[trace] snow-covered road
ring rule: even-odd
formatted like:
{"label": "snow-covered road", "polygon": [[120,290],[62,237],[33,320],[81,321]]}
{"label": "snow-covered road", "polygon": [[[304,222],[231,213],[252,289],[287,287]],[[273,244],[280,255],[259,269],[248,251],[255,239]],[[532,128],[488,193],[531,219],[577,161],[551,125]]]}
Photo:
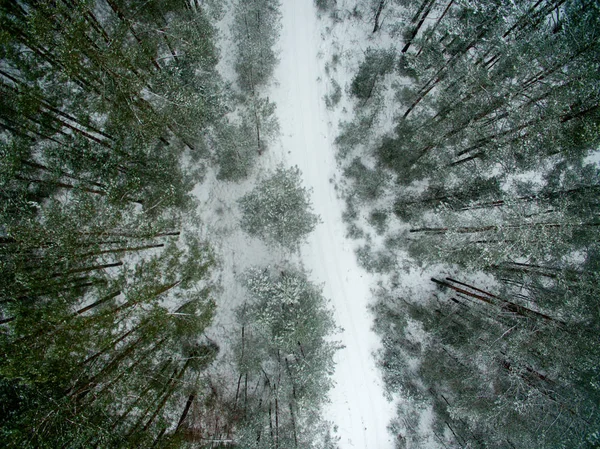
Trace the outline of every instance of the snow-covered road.
{"label": "snow-covered road", "polygon": [[283,26],[280,39],[280,63],[275,72],[276,86],[269,91],[270,99],[277,103],[277,113],[281,127],[281,148],[273,148],[273,152],[282,151],[278,158],[288,165],[297,165],[302,171],[305,185],[313,189],[312,196],[315,211],[321,216],[322,222],[310,236],[307,243],[301,247],[302,262],[314,281],[324,283],[324,295],[331,300],[336,321],[343,331],[338,337],[346,347],[337,353],[334,380],[336,384],[330,395],[331,404],[325,409],[325,418],[337,425],[341,448],[384,449],[394,447],[386,427],[393,415],[393,406],[383,398],[382,382],[372,354],[379,341],[371,330],[372,318],[367,308],[371,278],[365,271],[357,266],[352,242],[345,238],[345,229],[342,219],[343,201],[337,197],[332,180],[339,177],[333,144],[335,130],[323,100],[325,86],[317,78],[325,76],[318,54],[321,49],[320,26],[312,0],[282,0]]}

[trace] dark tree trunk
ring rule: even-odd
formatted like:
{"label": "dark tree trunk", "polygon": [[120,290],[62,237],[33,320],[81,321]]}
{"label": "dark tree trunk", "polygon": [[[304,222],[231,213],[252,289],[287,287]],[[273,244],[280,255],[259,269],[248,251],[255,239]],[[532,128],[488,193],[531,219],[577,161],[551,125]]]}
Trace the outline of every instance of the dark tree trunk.
{"label": "dark tree trunk", "polygon": [[380,24],[379,23],[380,16],[384,8],[385,4],[385,0],[380,0],[377,11],[376,12],[374,23],[374,27],[372,33],[376,33],[379,29]]}
{"label": "dark tree trunk", "polygon": [[148,429],[156,417],[162,410],[174,392],[177,387],[177,382],[182,378],[190,363],[190,359],[188,359],[175,378],[171,382],[171,387],[169,388],[157,407],[143,428],[144,431],[148,430]]}
{"label": "dark tree trunk", "polygon": [[415,27],[411,33],[410,37],[401,51],[401,53],[406,53],[410,47],[414,39],[417,35],[419,31],[430,12],[434,5],[436,0],[431,0],[421,19]]}
{"label": "dark tree trunk", "polygon": [[166,246],[163,244],[151,244],[147,245],[133,247],[118,248],[112,249],[102,250],[76,255],[76,258],[82,258],[101,255],[104,254],[114,254],[119,253],[140,251],[148,249],[163,247]]}
{"label": "dark tree trunk", "polygon": [[[439,24],[443,19],[446,15],[455,0],[450,0],[450,1],[446,7],[443,12],[437,20],[432,28],[429,32],[430,34],[428,35],[433,36],[435,32],[435,31]],[[420,48],[416,55],[418,57],[421,53],[423,49],[426,44],[423,44]]]}
{"label": "dark tree trunk", "polygon": [[185,406],[181,416],[176,427],[175,432],[177,432],[186,418],[188,414],[193,402],[195,398],[195,394],[193,392],[188,398]]}
{"label": "dark tree trunk", "polygon": [[82,314],[108,301],[120,295],[122,291],[116,291],[112,293],[89,305],[83,308],[76,311],[75,314],[78,315]]}
{"label": "dark tree trunk", "polygon": [[66,275],[96,271],[114,267],[121,266],[123,265],[123,262],[119,262],[104,264],[73,269],[65,272],[58,272],[53,274],[52,277],[63,277]]}

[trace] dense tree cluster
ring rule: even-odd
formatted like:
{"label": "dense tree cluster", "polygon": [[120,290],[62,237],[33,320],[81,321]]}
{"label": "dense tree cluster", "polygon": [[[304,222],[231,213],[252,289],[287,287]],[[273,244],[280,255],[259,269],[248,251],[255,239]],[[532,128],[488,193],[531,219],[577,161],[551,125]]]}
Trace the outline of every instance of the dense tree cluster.
{"label": "dense tree cluster", "polygon": [[243,447],[262,448],[290,448],[307,447],[328,449],[336,447],[328,437],[328,426],[321,421],[319,409],[326,399],[326,393],[331,385],[329,377],[333,369],[333,355],[337,346],[327,340],[335,330],[333,319],[319,288],[309,282],[305,274],[290,266],[281,270],[263,269],[252,269],[244,275],[244,283],[248,293],[248,301],[238,310],[241,333],[236,342],[236,364],[239,371],[235,404],[240,418],[239,426],[240,443]]}
{"label": "dense tree cluster", "polygon": [[239,84],[243,91],[255,93],[256,89],[268,82],[278,61],[274,48],[276,42],[279,35],[281,14],[279,10],[279,0],[251,0],[247,1],[238,1],[235,6],[233,31],[236,38],[238,55],[236,69],[239,79]]}
{"label": "dense tree cluster", "polygon": [[279,0],[239,0],[233,3],[233,18],[231,29],[235,47],[235,68],[237,79],[239,117],[233,124],[229,124],[216,136],[218,141],[216,146],[217,158],[220,167],[219,178],[230,181],[239,181],[248,177],[257,157],[267,149],[269,141],[275,136],[279,129],[275,113],[275,104],[261,94],[261,90],[271,81],[274,69],[278,61],[274,47],[280,32]]}
{"label": "dense tree cluster", "polygon": [[[377,298],[377,329],[384,341],[381,364],[389,391],[404,396],[394,428],[400,447],[419,447],[426,439],[440,447],[556,448],[593,447],[599,444],[600,412],[598,405],[600,370],[597,337],[600,326],[598,311],[599,169],[588,157],[596,153],[600,142],[599,88],[600,8],[597,3],[583,0],[481,1],[470,2],[425,0],[407,5],[400,28],[404,41],[395,51],[393,69],[384,71],[377,53],[368,51],[352,83],[350,92],[356,99],[357,119],[344,127],[338,141],[342,155],[353,154],[344,164],[352,187],[347,217],[357,221],[356,207],[368,207],[368,220],[384,238],[385,245],[366,244],[359,251],[362,263],[373,270],[389,274],[391,281]],[[409,263],[438,268],[425,295],[400,290],[394,272],[407,256]],[[364,111],[376,117],[380,112],[364,99],[379,88],[383,92],[391,86],[396,114],[393,131],[378,136]],[[431,434],[425,435],[419,417],[425,409],[433,412]],[[370,148],[363,144],[365,136],[372,136]]]}
{"label": "dense tree cluster", "polygon": [[275,113],[275,104],[270,102],[266,99],[254,97],[249,97],[239,105],[239,121],[226,122],[215,128],[215,143],[216,159],[219,166],[218,179],[226,181],[238,182],[248,178],[252,172],[256,159],[266,150],[268,141],[277,135],[279,126]]}
{"label": "dense tree cluster", "polygon": [[[327,392],[333,346],[323,340],[333,327],[319,290],[294,270],[263,280],[272,289],[258,292],[260,272],[250,273],[245,279],[251,297],[239,318],[246,333],[237,369],[246,382],[243,389],[237,385],[221,388],[221,373],[209,372],[220,346],[205,335],[216,309],[218,256],[199,233],[192,188],[203,179],[203,167],[216,158],[219,180],[237,181],[249,175],[253,158],[266,148],[264,142],[278,130],[274,105],[255,92],[271,78],[276,59],[272,48],[279,33],[277,1],[238,2],[233,7],[241,98],[226,98],[218,71],[213,21],[224,13],[216,1],[157,0],[21,0],[0,2],[0,439],[7,448],[172,448],[225,445],[268,447],[335,447],[317,412]],[[278,188],[288,196],[283,203],[286,220],[296,216],[305,221],[251,228],[256,236],[295,243],[315,226],[306,191],[300,187],[298,170],[281,170],[246,197],[245,205],[256,199],[276,221]],[[271,438],[256,439],[255,429],[265,429],[267,411],[271,421]],[[263,373],[272,384],[260,394],[247,383],[264,382]],[[297,299],[293,310],[287,310],[280,290],[288,288],[289,300]],[[258,315],[265,302],[271,304],[273,322]],[[286,342],[264,338],[271,332],[286,338]],[[272,371],[276,353],[280,357],[279,371]],[[320,426],[314,435],[305,431],[312,424]]]}
{"label": "dense tree cluster", "polygon": [[8,447],[118,447],[179,445],[193,399],[204,395],[207,387],[201,373],[211,362],[219,348],[200,337],[213,316],[211,269],[215,262],[211,248],[189,232],[182,233],[182,220],[192,203],[188,193],[199,176],[182,168],[182,155],[196,153],[195,143],[201,130],[222,115],[212,27],[202,10],[182,1],[152,1],[143,3],[125,0],[97,0],[5,1],[0,4],[0,315],[0,403],[0,436]]}
{"label": "dense tree cluster", "polygon": [[[399,409],[397,421],[392,426],[409,446],[422,444],[423,435],[419,431],[419,410],[431,409],[433,413],[432,430],[436,444],[468,444],[474,447],[521,447],[525,448],[592,447],[598,444],[598,358],[600,354],[594,337],[596,324],[591,320],[597,271],[586,271],[596,267],[586,265],[583,272],[560,272],[516,263],[507,267],[501,286],[490,292],[479,283],[451,278],[431,278],[431,282],[439,288],[428,297],[381,297],[377,306],[377,330],[383,337],[384,348],[381,358],[385,381],[391,391],[399,392],[407,399]],[[548,289],[546,276],[551,276],[557,283]]]}

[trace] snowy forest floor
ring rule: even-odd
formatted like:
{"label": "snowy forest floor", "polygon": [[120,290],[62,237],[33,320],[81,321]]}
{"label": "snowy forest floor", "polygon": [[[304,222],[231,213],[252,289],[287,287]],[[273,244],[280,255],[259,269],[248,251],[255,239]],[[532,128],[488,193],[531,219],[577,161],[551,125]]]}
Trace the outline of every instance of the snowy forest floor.
{"label": "snowy forest floor", "polygon": [[319,214],[322,221],[301,248],[302,261],[305,268],[312,273],[312,279],[323,284],[325,297],[331,299],[336,322],[342,329],[338,337],[344,346],[336,355],[335,385],[330,394],[331,403],[325,413],[325,418],[333,421],[337,427],[341,448],[373,448],[384,449],[393,445],[386,427],[393,415],[393,406],[384,399],[382,384],[372,353],[378,346],[377,338],[371,329],[372,317],[367,308],[373,278],[357,265],[352,241],[345,237],[346,231],[342,220],[343,202],[336,192],[335,182],[341,175],[336,163],[334,141],[337,131],[337,116],[327,109],[323,99],[326,93],[324,65],[331,51],[321,37],[325,23],[319,21],[312,1],[284,1],[282,5],[283,18],[282,22],[280,63],[274,75],[278,84],[271,92],[271,99],[276,102],[281,128],[281,145],[276,148],[285,164],[298,166],[303,174],[305,185],[313,190],[312,195],[315,212]]}
{"label": "snowy forest floor", "polygon": [[[381,344],[372,329],[373,319],[368,307],[375,278],[356,264],[355,243],[346,237],[346,228],[342,218],[344,203],[336,184],[342,177],[336,158],[334,143],[338,122],[349,114],[345,108],[327,109],[324,99],[328,89],[326,63],[339,50],[336,39],[326,39],[328,19],[319,20],[313,1],[282,1],[282,27],[277,50],[280,58],[272,85],[261,94],[277,105],[276,115],[280,126],[280,135],[259,158],[255,175],[240,184],[218,182],[210,169],[207,175],[207,182],[195,192],[201,204],[201,216],[215,238],[223,265],[221,284],[223,290],[214,321],[207,335],[220,343],[222,356],[216,370],[222,374],[232,362],[227,346],[236,328],[233,311],[243,303],[244,293],[237,277],[251,266],[281,266],[287,262],[296,262],[303,266],[312,281],[322,285],[325,298],[329,299],[336,323],[341,331],[334,337],[342,346],[335,358],[334,386],[329,395],[330,402],[324,411],[324,419],[332,422],[341,449],[352,448],[384,449],[394,447],[387,426],[394,415],[394,405],[385,399],[381,377],[373,355]],[[300,248],[300,256],[268,248],[264,243],[245,234],[238,228],[239,213],[233,204],[254,185],[254,181],[282,164],[287,167],[296,166],[301,170],[304,185],[310,189],[314,211],[322,220]],[[230,71],[233,64],[231,55],[224,51],[220,69],[225,78],[233,81]],[[222,25],[221,47],[228,45],[227,31],[228,21],[226,16]],[[234,380],[222,378],[224,388]]]}
{"label": "snowy forest floor", "polygon": [[332,111],[328,111],[323,99],[326,93],[324,64],[331,52],[326,41],[321,41],[324,23],[318,20],[313,2],[282,1],[282,22],[280,62],[275,74],[276,85],[270,92],[270,97],[277,105],[277,114],[281,128],[281,142],[272,149],[286,165],[300,167],[306,187],[311,188],[314,209],[322,221],[301,248],[301,259],[305,269],[312,273],[313,280],[323,284],[325,297],[330,299],[337,325],[341,328],[338,338],[344,347],[336,354],[335,385],[330,394],[331,403],[325,412],[325,418],[334,421],[342,448],[373,448],[384,449],[393,445],[386,427],[393,415],[393,406],[384,399],[381,379],[372,354],[378,347],[378,339],[372,331],[372,317],[367,308],[373,278],[357,265],[352,241],[345,237],[346,231],[342,220],[343,202],[336,191],[335,182],[341,175],[336,163],[334,143],[338,119]]}

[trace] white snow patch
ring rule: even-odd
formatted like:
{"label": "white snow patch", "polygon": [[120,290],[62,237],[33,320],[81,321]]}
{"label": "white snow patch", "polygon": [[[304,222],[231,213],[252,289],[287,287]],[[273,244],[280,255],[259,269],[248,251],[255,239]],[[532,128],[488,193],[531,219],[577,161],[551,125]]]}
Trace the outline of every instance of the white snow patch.
{"label": "white snow patch", "polygon": [[281,127],[281,142],[271,150],[271,155],[290,166],[297,165],[302,172],[305,185],[313,190],[313,206],[322,221],[301,248],[302,261],[305,268],[312,272],[311,279],[324,284],[324,296],[331,299],[336,323],[343,329],[338,337],[345,347],[336,353],[335,386],[330,393],[331,403],[326,407],[325,416],[333,421],[337,428],[341,448],[357,448],[384,449],[393,447],[392,438],[386,428],[394,415],[394,406],[384,398],[382,381],[372,353],[380,347],[380,342],[371,329],[373,319],[367,308],[371,294],[369,286],[374,284],[374,278],[358,267],[354,254],[354,244],[345,238],[345,226],[342,220],[343,202],[337,195],[331,179],[342,178],[337,166],[333,143],[337,131],[333,125],[341,115],[327,110],[323,98],[327,93],[327,85],[319,80],[328,79],[323,67],[328,58],[329,48],[322,48],[322,25],[318,22],[315,8],[311,0],[282,2],[282,26],[280,63],[275,73],[277,84],[270,92],[270,98],[278,105],[277,112]]}

